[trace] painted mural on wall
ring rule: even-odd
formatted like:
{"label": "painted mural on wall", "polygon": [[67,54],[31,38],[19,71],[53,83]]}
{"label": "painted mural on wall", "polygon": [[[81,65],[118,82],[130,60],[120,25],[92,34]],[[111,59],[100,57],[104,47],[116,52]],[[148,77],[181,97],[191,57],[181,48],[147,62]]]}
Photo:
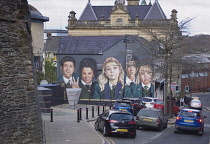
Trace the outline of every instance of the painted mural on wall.
{"label": "painted mural on wall", "polygon": [[[100,75],[98,75],[97,62],[92,58],[86,58],[82,59],[79,63],[79,70],[75,72],[76,62],[72,56],[66,56],[61,59],[60,63],[62,74],[58,77],[57,81],[61,83],[65,88],[81,88],[80,100],[96,100],[107,101],[113,100],[120,99],[124,97],[135,97],[139,98],[146,97],[154,97],[154,86],[152,83],[153,77],[153,73],[151,65],[141,65],[135,57],[131,58],[127,63],[124,70],[122,65],[119,60],[114,57],[109,57],[105,59],[102,65],[102,71]],[[66,94],[64,94],[65,99],[66,99]]]}

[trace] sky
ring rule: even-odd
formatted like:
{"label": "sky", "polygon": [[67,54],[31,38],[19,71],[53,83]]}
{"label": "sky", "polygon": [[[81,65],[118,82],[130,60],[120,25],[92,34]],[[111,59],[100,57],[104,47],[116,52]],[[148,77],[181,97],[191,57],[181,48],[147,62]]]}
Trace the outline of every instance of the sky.
{"label": "sky", "polygon": [[[185,21],[188,19],[192,19],[193,20],[188,23],[188,32],[192,35],[202,34],[206,34],[210,35],[210,10],[209,5],[210,7],[210,1],[208,0],[158,0],[159,3],[165,14],[167,18],[170,18],[171,12],[174,8],[178,11],[177,15],[178,19],[177,18],[178,22]],[[72,11],[72,10],[76,12],[76,17],[78,20],[80,16],[88,2],[88,0],[28,0],[28,3],[33,6],[44,16],[45,16],[49,17],[49,21],[45,23],[44,29],[59,29],[66,30],[66,28],[65,27],[69,24],[67,23],[69,12]],[[100,5],[113,6],[115,1],[115,0],[90,0],[92,6],[102,6]],[[150,0],[146,0],[147,4],[148,4]],[[151,0],[152,4],[156,0]]]}

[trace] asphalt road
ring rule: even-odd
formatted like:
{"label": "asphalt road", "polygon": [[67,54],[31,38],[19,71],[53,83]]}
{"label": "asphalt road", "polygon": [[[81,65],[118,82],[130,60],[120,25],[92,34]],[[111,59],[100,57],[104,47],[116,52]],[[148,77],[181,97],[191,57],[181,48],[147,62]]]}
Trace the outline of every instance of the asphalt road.
{"label": "asphalt road", "polygon": [[[105,140],[110,144],[178,144],[199,144],[197,143],[204,144],[209,144],[210,134],[210,93],[200,93],[198,94],[192,94],[198,96],[199,96],[202,102],[203,106],[203,114],[207,116],[207,118],[205,120],[205,127],[203,136],[198,136],[197,133],[189,132],[184,132],[176,134],[174,132],[174,125],[169,125],[167,129],[165,129],[161,132],[155,130],[149,129],[143,129],[137,130],[137,135],[135,139],[123,136],[116,136],[104,137]],[[101,134],[100,131],[99,134]]]}

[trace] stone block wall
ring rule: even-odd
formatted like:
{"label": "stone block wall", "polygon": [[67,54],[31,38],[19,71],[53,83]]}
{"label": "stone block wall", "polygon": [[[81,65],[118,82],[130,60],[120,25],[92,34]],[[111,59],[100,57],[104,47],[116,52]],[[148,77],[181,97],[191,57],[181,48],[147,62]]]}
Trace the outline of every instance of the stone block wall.
{"label": "stone block wall", "polygon": [[30,20],[30,16],[28,8],[28,4],[27,0],[0,0],[0,144],[39,144],[43,143],[43,136],[41,114],[40,109],[38,105],[37,98],[37,87],[34,68],[33,65],[33,57],[31,39]]}

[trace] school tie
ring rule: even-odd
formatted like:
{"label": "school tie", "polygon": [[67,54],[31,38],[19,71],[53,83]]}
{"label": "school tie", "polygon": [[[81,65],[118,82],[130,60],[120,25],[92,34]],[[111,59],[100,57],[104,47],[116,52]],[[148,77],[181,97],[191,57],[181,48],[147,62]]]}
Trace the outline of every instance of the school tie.
{"label": "school tie", "polygon": [[147,92],[148,89],[148,86],[144,86],[144,88]]}
{"label": "school tie", "polygon": [[70,88],[71,87],[70,80],[68,80],[67,87]]}
{"label": "school tie", "polygon": [[115,94],[115,90],[116,86],[114,85],[112,85],[111,94],[111,95],[113,98]]}

